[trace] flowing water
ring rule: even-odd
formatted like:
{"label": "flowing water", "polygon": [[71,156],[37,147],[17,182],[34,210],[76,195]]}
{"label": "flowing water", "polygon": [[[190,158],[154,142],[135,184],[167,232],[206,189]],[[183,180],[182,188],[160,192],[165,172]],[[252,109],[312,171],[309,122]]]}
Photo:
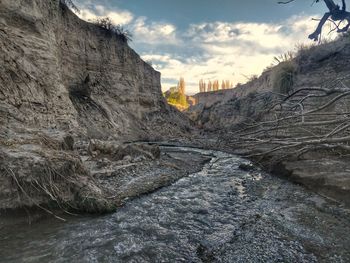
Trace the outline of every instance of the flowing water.
{"label": "flowing water", "polygon": [[206,164],[201,171],[181,179],[172,185],[161,189],[155,192],[130,201],[123,207],[113,214],[97,217],[72,217],[66,223],[53,219],[46,219],[31,225],[14,225],[0,230],[0,262],[161,262],[350,262],[350,212],[342,207],[287,181],[265,174],[257,168],[246,172],[238,167],[247,161],[232,155],[219,152],[185,148],[164,148],[163,151],[191,151],[212,157],[211,162]]}

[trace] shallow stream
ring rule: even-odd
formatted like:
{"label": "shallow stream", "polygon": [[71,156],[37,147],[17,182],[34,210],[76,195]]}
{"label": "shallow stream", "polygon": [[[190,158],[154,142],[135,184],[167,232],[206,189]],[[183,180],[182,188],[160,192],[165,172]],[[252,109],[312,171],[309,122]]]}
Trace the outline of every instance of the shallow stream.
{"label": "shallow stream", "polygon": [[0,229],[0,262],[166,262],[350,262],[350,212],[336,203],[325,199],[285,180],[268,175],[257,168],[247,170],[238,167],[249,162],[236,156],[219,152],[195,149],[165,147],[162,151],[191,151],[212,157],[211,162],[206,164],[202,171],[181,179],[172,185],[161,189],[155,192],[130,201],[115,213],[97,217],[72,217],[66,222],[61,222],[55,219],[45,219],[31,225],[15,225],[8,228]]}

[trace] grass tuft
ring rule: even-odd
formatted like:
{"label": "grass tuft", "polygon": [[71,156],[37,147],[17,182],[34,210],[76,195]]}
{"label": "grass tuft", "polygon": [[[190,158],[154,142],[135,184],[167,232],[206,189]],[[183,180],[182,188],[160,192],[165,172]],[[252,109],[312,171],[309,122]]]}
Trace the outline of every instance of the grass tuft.
{"label": "grass tuft", "polygon": [[286,62],[282,62],[278,65],[272,69],[271,76],[273,91],[280,94],[287,94],[291,92],[294,84],[297,71],[297,67],[295,63],[292,61],[284,61]]}

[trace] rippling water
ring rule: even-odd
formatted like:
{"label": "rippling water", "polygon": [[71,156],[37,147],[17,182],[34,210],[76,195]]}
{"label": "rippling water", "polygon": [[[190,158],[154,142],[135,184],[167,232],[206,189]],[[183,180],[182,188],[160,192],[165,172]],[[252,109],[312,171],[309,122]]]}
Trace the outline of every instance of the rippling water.
{"label": "rippling water", "polygon": [[[64,223],[53,220],[46,220],[31,226],[19,226],[14,229],[4,229],[0,231],[0,262],[212,262],[315,262],[317,258],[314,253],[303,246],[303,237],[298,240],[292,239],[301,235],[293,232],[303,231],[308,228],[298,222],[297,209],[288,207],[288,202],[281,205],[276,193],[282,197],[290,191],[291,195],[299,191],[302,196],[295,197],[308,199],[319,198],[309,193],[303,193],[299,188],[279,179],[272,179],[258,171],[250,172],[241,171],[238,167],[244,160],[232,155],[218,152],[191,150],[203,154],[213,156],[211,162],[205,165],[202,171],[182,179],[170,186],[153,193],[128,202],[125,206],[113,214],[100,217],[73,218]],[[315,233],[316,237],[311,237],[305,232],[310,242],[327,242],[320,231]],[[339,259],[346,259],[347,255],[345,250]],[[337,259],[337,255],[329,255],[329,258]],[[315,202],[310,201],[308,205],[314,207]],[[279,201],[278,208],[273,207]],[[176,148],[183,151],[190,149]]]}

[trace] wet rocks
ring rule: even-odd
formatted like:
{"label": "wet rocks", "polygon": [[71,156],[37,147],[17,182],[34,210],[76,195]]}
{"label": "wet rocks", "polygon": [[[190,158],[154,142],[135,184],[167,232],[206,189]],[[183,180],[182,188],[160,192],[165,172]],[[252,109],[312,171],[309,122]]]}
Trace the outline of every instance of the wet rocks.
{"label": "wet rocks", "polygon": [[252,163],[242,163],[239,165],[239,169],[240,169],[244,171],[251,171],[255,169],[255,168]]}
{"label": "wet rocks", "polygon": [[118,144],[118,142],[113,141],[109,141],[91,140],[88,147],[88,151],[91,156],[96,157],[100,155],[105,156],[112,159],[116,161],[120,160],[143,159],[156,159],[160,157],[160,150],[158,146],[154,145],[143,144],[139,143],[131,144]]}

